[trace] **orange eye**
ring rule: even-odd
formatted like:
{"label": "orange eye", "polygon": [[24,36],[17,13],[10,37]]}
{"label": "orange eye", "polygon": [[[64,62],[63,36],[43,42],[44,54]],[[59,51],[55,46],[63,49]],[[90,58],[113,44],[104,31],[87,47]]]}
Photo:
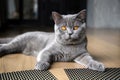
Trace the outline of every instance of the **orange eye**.
{"label": "orange eye", "polygon": [[62,26],[61,28],[63,31],[67,29],[66,26]]}
{"label": "orange eye", "polygon": [[74,26],[74,28],[72,29],[76,30],[80,27],[78,26]]}

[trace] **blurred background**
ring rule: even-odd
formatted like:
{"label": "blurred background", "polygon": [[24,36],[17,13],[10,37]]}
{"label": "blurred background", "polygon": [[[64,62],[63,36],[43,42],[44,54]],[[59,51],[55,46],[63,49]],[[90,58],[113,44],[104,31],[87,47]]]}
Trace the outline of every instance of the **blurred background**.
{"label": "blurred background", "polygon": [[76,1],[70,0],[48,0],[12,0],[1,0],[0,3],[0,27],[7,27],[11,25],[13,26],[20,25],[35,25],[35,27],[42,26],[49,26],[47,27],[53,26],[53,22],[51,17],[51,13],[52,11],[56,11],[62,14],[71,14],[76,13],[83,9],[87,9],[87,14],[88,12],[87,19],[87,23],[88,27],[101,28],[120,28],[120,24],[119,19],[120,21],[120,14],[119,16],[120,10],[120,1],[118,0],[87,0],[74,0]]}
{"label": "blurred background", "polygon": [[1,17],[0,21],[1,23],[1,27],[18,26],[22,25],[31,27],[32,26],[37,27],[41,27],[45,26],[49,28],[50,27],[54,25],[51,15],[52,11],[56,11],[62,14],[69,14],[67,13],[71,14],[76,13],[83,9],[87,9],[86,8],[87,1],[85,0],[74,0],[76,1],[70,0],[5,0],[0,2],[1,7],[0,9]]}
{"label": "blurred background", "polygon": [[62,14],[72,14],[77,13],[81,10],[83,9],[87,9],[87,29],[88,45],[88,49],[91,54],[91,55],[95,56],[95,58],[103,62],[108,67],[120,67],[120,61],[119,63],[120,57],[120,0],[0,0],[0,37],[9,37],[17,35],[25,32],[32,31],[45,31],[49,32],[53,31],[54,25],[54,23],[52,19],[51,14],[52,11],[56,11]]}

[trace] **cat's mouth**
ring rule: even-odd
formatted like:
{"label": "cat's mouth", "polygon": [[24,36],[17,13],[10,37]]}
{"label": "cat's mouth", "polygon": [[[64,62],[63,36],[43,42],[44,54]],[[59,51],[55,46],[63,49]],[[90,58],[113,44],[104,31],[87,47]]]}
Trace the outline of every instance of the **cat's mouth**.
{"label": "cat's mouth", "polygon": [[73,42],[78,41],[78,39],[70,39],[67,41]]}
{"label": "cat's mouth", "polygon": [[70,36],[65,40],[71,42],[78,41],[78,38],[73,38]]}

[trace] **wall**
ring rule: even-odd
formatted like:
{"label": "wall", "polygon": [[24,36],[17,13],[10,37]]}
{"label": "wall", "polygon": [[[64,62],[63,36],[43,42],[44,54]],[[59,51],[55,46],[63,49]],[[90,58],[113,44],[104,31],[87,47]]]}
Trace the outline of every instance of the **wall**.
{"label": "wall", "polygon": [[120,28],[120,0],[88,0],[88,8],[87,6],[88,11],[87,14],[88,12],[87,19],[87,23],[88,27],[104,28]]}

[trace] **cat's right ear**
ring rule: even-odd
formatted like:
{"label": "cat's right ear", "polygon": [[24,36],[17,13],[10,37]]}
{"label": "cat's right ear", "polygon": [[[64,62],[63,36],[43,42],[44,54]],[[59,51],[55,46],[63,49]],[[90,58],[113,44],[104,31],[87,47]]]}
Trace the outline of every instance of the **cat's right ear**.
{"label": "cat's right ear", "polygon": [[52,17],[55,23],[55,24],[59,24],[62,18],[61,14],[60,14],[57,12],[52,12]]}

